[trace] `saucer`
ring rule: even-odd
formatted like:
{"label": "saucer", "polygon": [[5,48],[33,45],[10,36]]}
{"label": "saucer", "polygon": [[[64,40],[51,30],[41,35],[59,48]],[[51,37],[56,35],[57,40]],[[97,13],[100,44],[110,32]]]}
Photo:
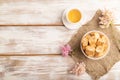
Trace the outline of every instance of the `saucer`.
{"label": "saucer", "polygon": [[84,14],[85,13],[81,12],[82,13],[82,17],[79,23],[69,23],[66,18],[66,14],[69,9],[77,9],[81,11],[79,8],[69,8],[67,9],[63,12],[62,19],[64,26],[69,29],[78,29],[79,28],[84,24],[85,20]]}

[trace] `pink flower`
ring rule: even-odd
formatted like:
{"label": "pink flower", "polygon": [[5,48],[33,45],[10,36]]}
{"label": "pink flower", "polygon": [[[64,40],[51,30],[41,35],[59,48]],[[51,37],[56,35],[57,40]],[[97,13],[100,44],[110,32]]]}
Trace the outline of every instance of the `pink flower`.
{"label": "pink flower", "polygon": [[85,67],[85,63],[83,62],[79,63],[77,63],[72,69],[70,72],[72,74],[78,75],[78,76],[83,74],[83,72],[84,74],[86,70]]}
{"label": "pink flower", "polygon": [[64,57],[68,56],[68,55],[72,50],[71,51],[71,46],[68,44],[65,45],[61,47],[62,54]]}

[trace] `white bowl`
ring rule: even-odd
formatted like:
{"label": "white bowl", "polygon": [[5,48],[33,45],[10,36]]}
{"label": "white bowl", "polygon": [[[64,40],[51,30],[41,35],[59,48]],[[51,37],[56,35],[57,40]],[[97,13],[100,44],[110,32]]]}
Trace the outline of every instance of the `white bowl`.
{"label": "white bowl", "polygon": [[91,57],[87,55],[86,54],[83,49],[82,46],[81,41],[80,43],[82,53],[88,58],[94,60],[98,60],[104,58],[108,53],[110,49],[110,42],[108,37],[106,36],[108,35],[106,35],[102,32],[96,30],[92,30],[92,31],[87,32],[82,38],[81,40],[87,35],[92,32],[96,32],[103,35],[107,38],[108,43],[108,47],[106,51],[106,53],[104,53],[104,55],[100,57]]}

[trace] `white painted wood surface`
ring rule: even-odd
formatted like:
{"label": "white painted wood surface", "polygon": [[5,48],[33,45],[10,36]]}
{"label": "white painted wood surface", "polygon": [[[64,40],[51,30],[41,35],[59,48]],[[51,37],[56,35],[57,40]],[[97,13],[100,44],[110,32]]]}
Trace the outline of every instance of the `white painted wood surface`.
{"label": "white painted wood surface", "polygon": [[[39,26],[35,27],[36,26],[30,27],[23,27],[19,26],[15,27],[9,26],[11,27],[2,27],[4,26],[0,27],[0,54],[60,54],[61,50],[60,52],[60,47],[68,42],[71,38],[77,31],[78,30],[69,30],[67,29],[63,26],[55,26],[57,27],[49,26],[45,26],[47,27],[42,26],[38,27]],[[119,35],[120,33],[120,26],[117,26],[114,28],[115,32],[116,33],[114,33],[117,40],[116,40],[118,43],[119,36],[117,39],[117,35]]]}
{"label": "white painted wood surface", "polygon": [[[100,9],[107,8],[113,11],[114,13],[115,19],[115,23],[118,24],[120,23],[120,13],[119,15],[120,10],[119,6],[120,2],[119,0],[91,0],[76,0],[78,1],[72,0],[41,0],[0,0],[0,26],[0,38],[0,54],[8,55],[10,54],[14,56],[1,56],[0,57],[0,80],[42,80],[40,79],[47,80],[91,80],[87,73],[86,73],[81,76],[77,77],[73,75],[70,75],[66,72],[72,67],[70,66],[74,65],[74,61],[69,57],[65,58],[60,56],[60,46],[63,44],[67,43],[70,39],[76,32],[75,30],[71,31],[65,28],[62,23],[61,18],[63,11],[67,8],[73,6],[77,6],[83,10],[86,17],[86,18],[85,22],[89,21],[92,17],[97,9]],[[99,79],[101,80],[120,80],[120,71],[119,69],[120,63],[119,61],[109,72],[109,73],[104,76]],[[23,56],[15,56],[17,54],[23,54]],[[32,56],[34,54],[41,54],[38,56]],[[120,27],[116,34],[119,34]],[[38,26],[40,25],[49,25],[47,26]],[[28,26],[21,26],[23,25],[30,25]],[[27,54],[31,56],[24,56],[25,55],[26,55]],[[2,26],[4,25],[9,25],[7,26]],[[37,25],[37,27],[35,26],[33,25]],[[29,26],[32,25],[34,26]]]}
{"label": "white painted wood surface", "polygon": [[2,65],[1,67],[0,65],[0,67],[2,70],[1,69],[1,73],[5,75],[4,76],[3,79],[6,80],[34,80],[32,79],[37,80],[59,80],[65,77],[68,73],[68,72],[74,64],[74,61],[69,57],[65,58],[61,56],[57,55],[46,56],[42,55],[44,56],[22,56],[2,57],[1,56],[0,61]]}
{"label": "white painted wood surface", "polygon": [[[120,1],[118,0],[93,0],[95,1],[87,0],[76,0],[78,1],[70,0],[71,1],[65,0],[52,0],[54,1],[48,0],[0,0],[0,25],[62,25],[62,22],[61,17],[64,10],[69,7],[73,6],[77,6],[83,10],[84,14],[86,17],[86,18],[85,22],[91,19],[91,18],[94,14],[97,9],[103,9],[105,8],[113,10],[114,14],[115,12],[116,23],[119,23],[120,21],[119,16],[120,18],[119,11],[120,13],[120,9],[119,7]],[[89,12],[89,16],[88,14]]]}
{"label": "white painted wood surface", "polygon": [[68,42],[74,33],[76,33],[76,30],[69,30],[67,29],[63,26],[58,26],[54,27],[50,26],[43,27],[45,26],[35,27],[36,26],[30,27],[24,27],[19,26],[15,27],[0,27],[0,54],[8,53],[9,54],[14,54],[12,53],[17,54],[60,54],[60,47]]}
{"label": "white painted wood surface", "polygon": [[[73,60],[69,57],[65,58],[57,55],[56,56],[52,55],[54,56],[46,56],[42,55],[44,56],[10,56],[12,57],[6,56],[6,57],[4,56],[0,57],[0,66],[1,64],[0,69],[0,80],[34,80],[32,79],[37,80],[62,80],[60,79],[65,80],[92,80],[88,74],[86,73],[80,76],[76,76],[71,74],[68,74],[68,72],[73,66],[75,64]],[[107,74],[100,78],[100,80],[118,80],[120,79],[119,75],[120,77],[120,69],[119,71],[120,66],[120,62],[116,63],[113,67]]]}

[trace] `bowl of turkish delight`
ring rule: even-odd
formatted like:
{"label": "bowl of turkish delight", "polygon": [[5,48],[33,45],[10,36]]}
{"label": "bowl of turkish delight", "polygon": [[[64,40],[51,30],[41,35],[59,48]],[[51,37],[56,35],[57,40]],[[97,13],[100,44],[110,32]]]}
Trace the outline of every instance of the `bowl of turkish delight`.
{"label": "bowl of turkish delight", "polygon": [[90,31],[85,34],[82,38],[80,43],[81,49],[81,50],[86,57],[90,59],[96,60],[104,58],[109,52],[110,46],[110,42],[108,37],[107,36],[107,35],[100,31],[94,30],[92,31]]}

